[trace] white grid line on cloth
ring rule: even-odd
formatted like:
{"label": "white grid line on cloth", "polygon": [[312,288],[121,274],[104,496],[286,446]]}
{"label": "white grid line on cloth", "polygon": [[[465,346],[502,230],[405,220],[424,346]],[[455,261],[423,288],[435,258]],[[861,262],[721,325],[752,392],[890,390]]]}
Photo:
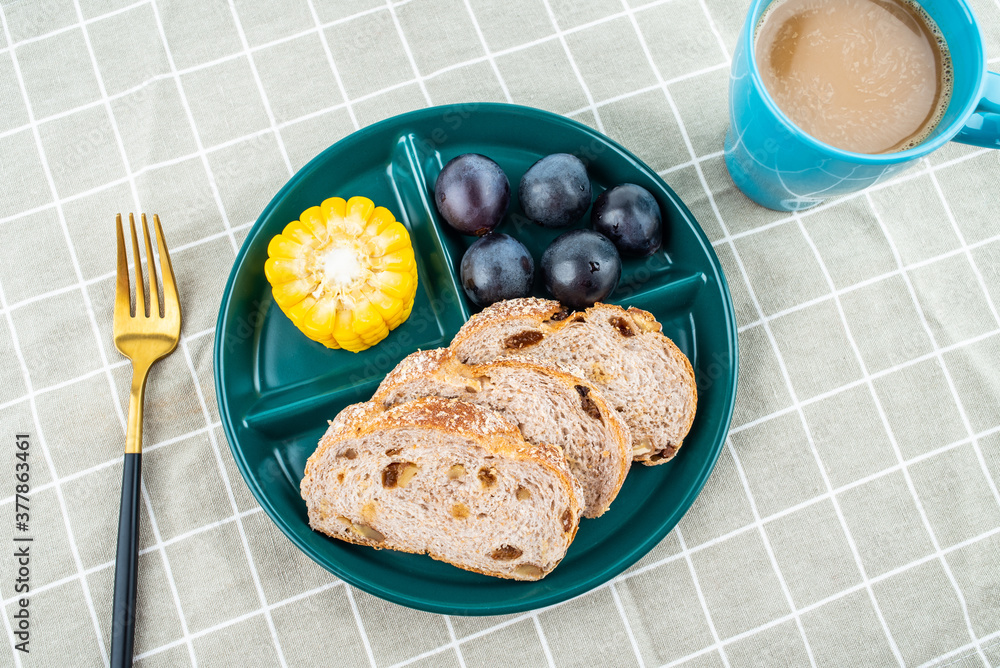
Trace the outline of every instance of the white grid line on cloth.
{"label": "white grid line on cloth", "polygon": [[[82,575],[83,570],[82,563],[73,535],[66,504],[60,487],[57,482],[54,489],[67,534],[70,549],[77,572],[77,577],[80,581],[86,605],[92,621],[100,653],[104,662],[108,661],[99,622],[86,579]],[[29,371],[10,315],[8,312],[6,317],[15,353],[18,360],[29,395],[29,403],[38,441],[42,450],[43,457],[56,481],[56,476],[53,461],[45,440],[33,395]],[[5,303],[6,299],[2,285],[0,285],[0,304]],[[6,30],[6,19],[0,6],[0,17]],[[20,666],[20,658],[15,650],[14,654],[16,663]]]}
{"label": "white grid line on cloth", "polygon": [[401,44],[417,83],[427,104],[432,105],[431,97],[426,87],[425,78],[420,73],[410,46],[394,8],[391,0],[386,0],[386,7],[388,10]]}
{"label": "white grid line on cloth", "polygon": [[[258,506],[251,509],[240,512],[238,516],[229,516],[192,529],[166,540],[162,540],[139,550],[139,555],[143,556],[157,552],[162,549],[181,542],[187,539],[233,522],[237,520],[263,512],[262,508]],[[107,569],[115,567],[115,561],[110,561],[84,569],[83,574],[72,574],[32,589],[31,595],[54,589],[77,580],[83,577],[87,577]],[[1,602],[5,606],[15,602],[18,597],[14,596]],[[180,642],[185,642],[186,638],[182,637]]]}
{"label": "white grid line on cloth", "polygon": [[556,668],[556,664],[545,634],[536,610],[536,613],[527,616],[533,621],[533,626],[540,641],[547,664],[551,668]]}
{"label": "white grid line on cloth", "polygon": [[[788,586],[778,564],[769,538],[766,531],[740,457],[732,445],[731,440],[727,437],[726,444],[733,459],[736,470],[748,500],[754,520],[751,526],[751,530],[756,530],[760,537],[771,567],[777,578],[786,602],[792,613],[785,618],[793,619],[800,635],[811,666],[816,668],[815,659],[800,617],[801,611],[796,607]],[[721,641],[718,646],[720,653],[724,650]]]}
{"label": "white grid line on cloth", "polygon": [[[62,381],[35,391],[36,396],[45,393],[65,388],[93,377],[104,372],[104,368],[98,368],[72,379]],[[28,395],[26,394],[0,405],[0,410],[5,409],[24,402],[28,400]],[[112,370],[126,365],[129,362],[126,360],[108,365]],[[4,315],[9,312],[13,312],[13,308],[9,310],[0,310],[0,315]],[[14,497],[9,497],[0,502],[1,504],[9,501]]]}
{"label": "white grid line on cloth", "polygon": [[279,133],[275,116],[258,71],[254,57],[233,0],[229,0],[229,6],[243,50],[241,55],[245,55],[267,116],[270,130],[275,135],[282,158],[291,176],[294,172],[286,148]]}
{"label": "white grid line on cloth", "polygon": [[[901,470],[905,466],[909,466],[957,448],[970,442],[969,437],[912,458],[903,464],[899,464],[844,485],[834,490],[833,494],[838,495]],[[831,493],[824,493],[762,518],[761,522],[765,525],[830,498]],[[756,522],[751,523],[728,532],[689,549],[691,554],[719,544],[756,528]],[[635,570],[629,576],[652,570],[680,555],[672,555],[661,562],[655,562]],[[978,435],[981,437],[1000,433],[1000,425]],[[977,540],[991,534],[987,533],[970,540]],[[900,572],[916,563],[900,567]],[[732,453],[731,444],[727,444]],[[934,556],[929,554],[928,559]]]}
{"label": "white grid line on cloth", "polygon": [[111,106],[103,76],[98,65],[97,57],[94,51],[78,0],[74,0],[74,7],[98,86],[100,98],[97,102],[97,106],[103,106],[108,118],[119,154],[125,168],[127,180],[129,184],[133,199],[138,211],[142,210],[135,180],[116,118]]}
{"label": "white grid line on cloth", "polygon": [[[697,597],[704,613],[713,641],[711,648],[717,648],[724,668],[730,668],[728,656],[724,649],[705,597],[691,557],[691,552],[688,547],[678,523],[674,530],[677,536],[683,558],[694,583]],[[651,564],[649,570],[661,564]],[[638,570],[629,576],[639,575]],[[645,568],[640,571],[647,572]]]}
{"label": "white grid line on cloth", "polygon": [[17,642],[13,635],[14,631],[10,621],[7,617],[5,609],[2,613],[4,628],[7,634],[10,645],[13,655],[13,664],[18,668],[23,668],[20,656],[19,655],[19,651],[15,649]]}
{"label": "white grid line on cloth", "polygon": [[[751,524],[677,554],[671,555],[637,570],[617,576],[612,582],[618,583],[718,544],[754,528]],[[523,613],[458,640],[459,644],[473,640],[527,619],[537,619],[538,613],[557,608],[570,602],[566,601],[535,611]],[[936,554],[929,554],[910,563],[898,567],[871,579],[874,584],[936,559]],[[338,580],[268,605],[270,610],[308,597],[344,583]],[[758,632],[793,619],[790,613],[758,627],[724,639],[721,644],[728,644],[753,635]],[[803,607],[800,612],[808,612],[863,589],[865,584],[857,584],[814,603]],[[958,543],[943,550],[946,555],[962,549],[1000,533],[1000,526],[980,535]],[[191,635],[196,638],[245,620],[258,614],[262,614],[263,610],[255,610]],[[451,648],[449,643],[395,664],[393,668],[400,668]],[[227,518],[208,526],[168,540],[167,545],[222,523],[231,522],[234,518]],[[179,645],[184,641],[179,639],[148,651],[136,658],[149,656]],[[667,665],[682,663],[717,648],[710,645]],[[112,566],[111,562],[88,570],[88,574]],[[260,507],[240,513],[245,516],[261,512]],[[983,640],[1000,636],[1000,631],[982,639]],[[72,575],[57,584],[73,581]],[[593,591],[597,591],[612,584],[608,582]],[[932,660],[937,661],[947,655]]]}
{"label": "white grid line on cloth", "polygon": [[345,591],[356,625],[360,632],[360,636],[371,668],[377,668],[377,667],[370,641],[364,627],[360,612],[354,597],[353,592],[351,587],[345,583]]}
{"label": "white grid line on cloth", "polygon": [[693,167],[696,163],[700,163],[709,160],[721,157],[724,155],[724,151],[719,151],[707,154],[706,154],[695,159],[680,163],[656,172],[659,176],[664,177],[675,172],[689,167]]}
{"label": "white grid line on cloth", "polygon": [[464,658],[458,645],[458,643],[454,628],[449,615],[442,615],[445,624],[451,640],[449,646],[453,648],[456,654],[460,668],[467,668],[465,663]]}
{"label": "white grid line on cloth", "polygon": [[[604,127],[595,103],[594,98],[581,73],[565,37],[570,31],[564,31],[559,27],[557,18],[548,0],[542,0],[544,6],[549,19],[556,32],[556,36],[564,52],[588,103],[588,109],[592,112],[598,130],[603,133]],[[612,15],[593,23],[597,24],[614,20],[617,16]],[[575,30],[581,30],[588,27],[585,23],[584,26],[577,26]]]}
{"label": "white grid line on cloth", "polygon": [[[33,397],[29,400],[44,455],[55,485],[54,489],[62,512],[73,559],[80,578],[81,588],[94,628],[99,651],[103,661],[108,662],[109,658],[88,582],[83,575],[83,566],[76,543],[56,469],[42,432],[36,404]],[[57,199],[59,195],[41,138],[31,102],[15,50],[10,50],[11,61],[28,117],[41,165],[52,197]],[[102,344],[94,310],[87,290],[82,288],[81,292],[90,325],[95,338],[101,363],[107,375],[113,397],[117,396],[114,380],[108,365],[108,360]],[[78,282],[83,282],[83,277],[77,255],[73,246],[63,208],[57,204],[56,209],[60,226]],[[15,349],[21,361],[26,387],[31,393],[30,374],[17,338],[12,318],[8,311],[7,319]],[[0,6],[0,20],[6,40],[11,41],[11,34],[4,9]],[[122,420],[121,408],[116,400],[116,407]],[[5,295],[2,300],[6,311],[6,300]]]}
{"label": "white grid line on cloth", "polygon": [[[105,368],[97,368],[72,379],[61,381],[49,386],[35,390],[36,396],[65,388],[93,377],[104,372]],[[183,336],[186,340],[190,341],[215,332],[214,326],[196,333]],[[23,402],[27,400],[27,394],[4,403],[0,405],[0,411]],[[131,364],[127,358],[108,364],[107,369],[113,370]],[[58,294],[70,292],[80,288],[78,284],[65,289],[59,289]],[[8,310],[0,309],[0,315],[16,310],[12,305]],[[14,497],[9,497],[0,501],[0,505],[9,501]],[[88,285],[98,281],[96,279],[87,282]]]}
{"label": "white grid line on cloth", "polygon": [[[839,521],[860,574],[869,598],[893,654],[900,666],[905,666],[905,662],[897,644],[889,628],[880,605],[873,591],[867,570],[862,560],[854,538],[848,526],[838,499],[833,490],[827,470],[822,461],[813,439],[812,433],[796,396],[792,395],[795,402],[812,451]],[[834,293],[833,298],[838,314],[845,329],[848,342],[861,369],[863,378],[876,405],[884,427],[893,441],[894,437],[863,358],[849,326],[840,298],[836,293],[836,287],[831,275],[814,241],[808,232],[800,217],[795,216],[798,227],[813,253],[830,290]],[[897,450],[899,464],[903,463],[902,454]],[[908,476],[908,470],[903,466],[903,475]],[[788,386],[792,386],[790,378],[787,378]],[[779,365],[783,367],[783,362],[779,358]]]}
{"label": "white grid line on cloth", "polygon": [[[323,592],[347,584],[341,580],[335,580],[269,605],[266,609],[268,613],[277,609]],[[191,634],[192,639],[197,639],[243,622],[265,613],[265,608],[254,610],[224,621],[214,626],[206,628]],[[136,661],[151,657],[183,644],[183,639],[178,639],[147,651],[134,657]]]}
{"label": "white grid line on cloth", "polygon": [[[92,195],[127,182],[127,177],[123,177],[82,192],[67,197],[59,198],[52,202],[25,210],[0,219],[0,224],[8,222],[53,208],[57,203],[66,203]],[[345,101],[276,125],[279,130],[313,118],[345,107],[355,125],[355,129],[359,129],[351,104],[346,95],[338,72],[330,55],[329,60]],[[121,93],[109,96],[110,100],[133,93],[157,81],[176,78],[177,74],[182,74],[241,57],[244,53],[240,52],[209,63],[166,74],[152,76],[142,83]],[[157,163],[152,163],[134,171],[133,176],[138,176],[148,171],[174,165],[202,155],[200,150],[189,154]],[[204,152],[211,153],[271,132],[270,127],[205,148]],[[657,172],[662,176],[678,170],[723,155],[721,151],[705,155]],[[417,80],[407,80],[355,98],[353,102],[364,101],[415,83]],[[875,190],[918,177],[927,172],[923,171],[903,174],[869,188]],[[556,39],[556,34],[501,51],[494,52],[494,56],[517,52],[538,44]],[[616,14],[564,31],[566,35],[625,16],[625,13]],[[860,195],[856,193],[831,200],[802,214],[806,215],[817,212]],[[931,169],[935,170],[965,161],[989,151],[989,149],[982,150],[939,164]],[[53,115],[39,121],[41,123],[102,104],[101,99],[65,112]],[[732,238],[738,238],[791,221],[789,217],[737,234]],[[442,68],[424,78],[427,79],[466,66],[472,62],[477,62],[485,58],[469,61]],[[594,103],[595,108],[637,94],[633,92]],[[0,133],[0,138],[29,129],[30,124]],[[635,11],[646,10],[673,0],[655,0],[654,2],[639,8]],[[704,73],[700,72],[682,75],[667,81],[666,85],[689,78],[694,75]],[[592,110],[590,106],[564,114],[570,116]],[[274,42],[251,49],[251,51],[288,40],[288,37]],[[725,67],[726,62],[706,69],[710,72]],[[714,241],[712,245],[718,245],[728,240],[728,236],[722,239]],[[643,88],[642,91],[654,90],[660,86]],[[323,25],[330,26],[342,21],[338,20]],[[326,44],[325,34],[321,30],[322,40]],[[372,13],[369,11],[355,16]],[[161,39],[165,40],[165,36],[161,33]]]}
{"label": "white grid line on cloth", "polygon": [[[325,34],[325,29],[375,13],[388,10],[386,6],[379,6],[321,24],[310,0],[308,0],[318,27],[296,33],[251,47],[248,52],[255,53],[318,32],[331,61],[332,57]],[[619,12],[534,40],[491,53],[493,57],[511,54],[557,39],[559,34],[568,35],[625,17],[626,12]],[[245,50],[178,70],[176,74],[183,75],[205,69],[237,59],[246,54]],[[175,72],[152,75],[141,84],[109,96],[112,101],[136,92],[150,83],[173,78]],[[280,124],[281,128],[348,105],[348,113],[353,117],[353,110],[345,92],[340,90],[347,104],[341,103]],[[46,123],[102,104],[102,99],[38,119],[37,123]],[[489,60],[489,55],[471,59],[445,67],[425,76],[429,79],[444,73]],[[147,4],[153,4],[153,0],[143,0],[132,5],[86,20],[87,25]],[[13,48],[59,34],[80,27],[78,22],[45,34],[17,42]],[[605,100],[594,102],[596,107],[656,89],[654,85]],[[377,96],[415,82],[412,79],[354,99],[354,103]],[[706,71],[712,71],[726,67],[726,62],[700,71],[684,74],[668,81],[668,85],[691,78]],[[643,12],[674,0],[656,0],[630,9],[634,13]],[[31,128],[29,124],[0,132],[0,139]],[[571,116],[590,110],[589,106],[563,114]],[[407,4],[413,0],[402,0],[393,3],[393,7],[399,7]],[[714,22],[710,20],[710,26],[715,34],[719,34]],[[992,64],[1000,62],[1000,57],[987,61]],[[0,54],[10,49],[11,45],[0,49]],[[227,142],[210,148],[215,149],[233,142]],[[704,6],[704,0],[699,0],[707,15],[708,10]],[[339,83],[339,72],[332,66]],[[247,135],[234,141],[242,140],[253,135]]]}
{"label": "white grid line on cloth", "polygon": [[[292,41],[340,24],[386,9],[381,6],[321,24],[317,27],[286,36],[214,59],[176,70],[176,74],[182,76],[236,60],[249,53],[260,51]],[[174,71],[167,73],[152,75],[142,83],[110,96],[111,101],[135,92],[148,83],[173,78]],[[66,111],[58,112],[37,120],[38,123],[44,123],[71,115],[76,112],[101,105],[101,100],[82,104]],[[47,38],[80,27],[79,22],[47,34],[19,42],[13,48],[18,48],[23,44]],[[87,20],[88,24],[143,5],[152,4],[156,0],[144,0],[130,7]],[[28,128],[29,124],[1,132],[0,138]],[[411,0],[400,0],[395,6],[407,5]],[[0,49],[0,54],[7,49]]]}
{"label": "white grid line on cloth", "polygon": [[[326,34],[326,31],[315,8],[313,0],[306,0],[311,15],[317,30],[325,56],[330,67],[345,107],[355,131],[359,129],[360,125],[358,121],[341,76],[333,57]],[[380,7],[373,10],[381,9]]]}
{"label": "white grid line on cloth", "polygon": [[[119,456],[86,469],[63,476],[59,479],[60,484],[79,479],[113,466],[121,461],[121,457]],[[207,426],[151,445],[143,445],[143,452],[149,452],[208,432]],[[55,487],[54,481],[50,481],[31,490],[29,497]],[[0,507],[14,503],[14,495],[0,500]],[[222,426],[220,422],[215,422],[214,427]],[[36,398],[40,393],[36,391]],[[100,374],[98,370],[94,375]]]}
{"label": "white grid line on cloth", "polygon": [[[325,42],[325,30],[364,16],[388,10],[388,3],[353,15],[332,20],[315,27],[208,61],[167,73],[152,75],[142,83],[108,97],[111,101],[134,93],[150,83],[170,79],[177,75],[182,76],[236,60],[242,57],[319,32]],[[558,39],[560,35],[568,35],[607,23],[625,16],[623,11],[505,49],[493,52],[493,57],[513,54]],[[484,55],[443,67],[425,75],[424,79],[430,79],[445,73],[475,64],[488,61],[488,57]],[[100,105],[103,101],[97,100],[38,119],[37,123],[45,123]],[[345,92],[341,91],[345,101],[356,103],[417,82],[415,78],[349,100]],[[345,106],[343,102],[279,125],[281,127]],[[654,0],[635,11],[645,11],[675,0]],[[0,138],[28,129],[29,124],[0,132]],[[391,4],[395,8],[408,4],[414,0],[402,0]],[[143,0],[142,4],[154,4],[157,0]],[[80,24],[73,24],[69,29],[75,28]],[[338,79],[340,74],[334,69]],[[253,134],[239,138],[245,139]]]}
{"label": "white grid line on cloth", "polygon": [[[907,469],[904,466],[903,475],[933,546],[939,554],[942,567],[957,596],[970,636],[978,654],[988,666],[989,662],[982,649],[981,644],[973,628],[966,601],[949,565],[941,552],[940,544],[930,522]],[[961,417],[978,455],[978,447],[959,395],[954,385],[950,372],[918,299],[914,288],[908,274],[904,272],[902,277],[925,331],[932,345],[933,350],[942,370]],[[901,452],[889,427],[880,402],[876,396],[876,405],[887,431],[897,459],[902,460]],[[901,266],[901,257],[880,216],[876,213],[876,217],[888,241],[895,260]],[[983,462],[981,462],[986,480],[996,496],[996,488],[992,483],[991,477]],[[946,202],[941,194],[942,202],[948,211]],[[964,239],[959,237],[960,242],[964,245]],[[866,196],[870,205],[874,203]]]}
{"label": "white grid line on cloth", "polygon": [[[527,619],[537,619],[538,614],[561,607],[573,601],[610,586],[614,583],[622,582],[654,568],[685,558],[686,551],[663,558],[655,563],[629,573],[623,574],[578,597],[530,612],[522,613],[497,624],[467,636],[457,642],[464,643],[484,636]],[[722,645],[732,644],[778,625],[793,620],[793,613],[788,613],[759,626],[729,637],[721,641]],[[859,583],[806,606],[800,609],[800,613],[806,613],[864,589],[864,583]],[[936,555],[931,554],[872,578],[872,583],[877,583],[935,559]],[[450,643],[422,653],[393,665],[391,668],[402,668],[442,652],[450,648]],[[962,549],[979,541],[1000,534],[1000,526],[981,535],[954,545],[944,550],[946,554]],[[713,643],[690,654],[678,658],[666,664],[663,668],[679,665],[717,649],[722,649]],[[752,524],[727,534],[721,539],[727,539],[754,527]],[[686,552],[694,553],[720,541],[718,539],[690,549]],[[1000,637],[1000,631],[984,638]],[[538,632],[542,633],[539,625]]]}
{"label": "white grid line on cloth", "polygon": [[[965,248],[957,248],[923,260],[915,261],[902,267],[860,281],[852,285],[837,289],[831,293],[805,301],[767,316],[762,320],[753,321],[739,327],[738,331],[741,333],[759,325],[764,321],[772,321],[776,319],[819,304],[872,285],[893,277],[900,276],[905,272],[931,265],[942,260],[964,254],[966,250]],[[1000,234],[975,242],[970,248],[986,245],[1000,240]]]}
{"label": "white grid line on cloth", "polygon": [[[757,627],[732,636],[722,641],[723,645],[734,643],[794,619],[794,613],[788,613]],[[844,597],[865,589],[865,583],[859,583],[811,604],[804,606],[798,611],[801,615],[834,602]],[[931,554],[909,564],[900,567],[870,579],[873,584],[877,583],[935,559],[937,555]],[[946,549],[945,554],[965,547],[978,541],[1000,534],[1000,526],[982,535]],[[680,665],[696,657],[717,649],[714,645],[710,645],[697,651],[666,664],[664,668]],[[995,637],[1000,637],[999,631],[986,638]]]}
{"label": "white grid line on cloth", "polygon": [[[971,253],[971,249],[959,227],[948,202],[936,176],[932,172],[931,179],[953,229],[956,234],[968,261],[974,273],[995,321],[1000,325],[1000,316],[983,278],[982,274]],[[973,436],[974,432],[963,403],[959,398],[951,373],[946,368],[945,377],[954,396],[964,425],[972,441],[974,451],[998,506],[1000,506],[1000,493],[990,475],[978,440]],[[932,344],[936,345],[936,341],[932,338]],[[944,366],[943,356],[940,363]]]}
{"label": "white grid line on cloth", "polygon": [[[962,661],[970,657],[960,657],[944,663],[939,663],[945,660],[975,649],[974,644],[970,643],[966,645],[958,648],[918,666],[918,668],[943,668],[953,665]],[[1000,644],[1000,631],[984,638],[981,640],[990,641],[983,645],[984,650]]]}
{"label": "white grid line on cloth", "polygon": [[[236,525],[255,590],[264,610],[264,617],[269,628],[279,661],[282,666],[286,666],[284,655],[267,603],[262,584],[255,563],[233,490],[217,440],[215,430],[211,429],[207,434],[213,451],[219,473],[222,478],[228,499],[233,512]],[[181,340],[179,347],[182,351],[190,373],[192,382],[207,426],[212,424],[211,416],[186,341]]]}
{"label": "white grid line on cloth", "polygon": [[[941,350],[924,312],[908,274],[903,271],[903,280],[926,333],[932,345],[933,352],[944,374],[945,378],[962,420],[983,473],[996,501],[1000,506],[1000,496],[985,463],[963,404]],[[962,610],[972,642],[984,663],[989,663],[973,627],[966,600],[946,559],[942,555],[940,560],[947,577],[954,589]],[[904,476],[916,504],[922,520],[935,549],[940,551],[939,541],[930,524],[907,470],[903,469]],[[889,242],[891,252],[898,266],[902,265],[901,255],[868,194],[868,203],[876,214],[876,218]],[[950,208],[936,180],[932,175],[939,196],[961,245],[967,249],[967,245],[951,213]],[[981,283],[981,287],[990,306],[995,319],[1000,322],[985,285]],[[896,451],[897,457],[901,459],[901,454],[890,431],[890,441]],[[968,262],[973,263],[971,254],[966,249]],[[881,415],[883,409],[876,399],[876,405]]]}
{"label": "white grid line on cloth", "polygon": [[716,38],[716,39],[721,51],[725,57],[727,64],[732,59],[725,41],[712,16],[705,0],[698,0],[700,6],[709,24],[709,28]]}
{"label": "white grid line on cloth", "polygon": [[[74,6],[98,86],[104,108],[107,115],[137,210],[143,211],[135,179],[114,112],[110,103],[103,75],[100,70],[83,15],[79,0],[74,0]],[[118,387],[110,368],[110,362],[104,352],[99,329],[96,324],[96,315],[90,314],[94,320],[94,329],[95,339],[113,398],[113,403],[123,434],[127,431],[125,414],[118,400]],[[165,551],[161,547],[160,555],[184,637],[188,636],[187,620],[182,608],[169,560]],[[157,542],[161,542],[158,525],[146,483],[140,479],[140,494],[149,516],[150,527]],[[147,285],[152,291],[151,275],[154,271],[152,257],[146,257],[148,270],[146,279]],[[66,239],[71,253],[75,258],[76,252],[71,242],[67,227]],[[140,259],[136,257],[133,264],[137,275],[141,273]],[[188,638],[187,643],[189,655],[195,663],[193,646]],[[87,288],[82,286],[83,295],[88,302],[88,309],[92,309]],[[83,281],[82,271],[77,270],[77,280]],[[142,287],[137,284],[134,289],[141,291]]]}
{"label": "white grid line on cloth", "polygon": [[[937,354],[933,351],[918,356],[894,366],[870,374],[871,379],[875,380],[926,361],[937,358]],[[834,389],[800,401],[803,407],[832,397],[843,392],[865,384],[865,379],[861,378]],[[794,411],[794,406],[789,406],[730,429],[729,434],[732,435]],[[946,346],[940,349],[942,353],[947,353],[992,337],[1000,333],[1000,329],[977,335],[967,340]]]}
{"label": "white grid line on cloth", "polygon": [[[772,568],[776,575],[787,604],[793,613],[795,624],[801,636],[811,667],[816,668],[815,659],[788,585],[779,567],[769,538],[764,530],[757,507],[745,478],[741,465],[734,449],[730,448],[734,453],[734,460],[744,484],[758,531]],[[678,108],[650,51],[644,36],[633,14],[629,13],[630,20],[645,55],[659,83],[666,101],[677,123],[683,141],[693,161],[697,156]],[[700,165],[696,163],[694,167],[705,192],[724,232],[728,234],[728,228],[723,220]],[[763,316],[755,292],[748,286],[748,292],[759,314]],[[782,359],[777,357],[779,365],[791,391],[791,386],[784,369]],[[776,353],[778,348],[767,325],[764,325]],[[724,45],[719,44],[724,56],[729,62],[729,55]],[[733,246],[734,255],[742,269],[742,262]],[[627,7],[626,1],[622,0],[622,4]],[[701,588],[696,580],[695,586]],[[792,394],[793,402],[796,395]]]}
{"label": "white grid line on cloth", "polygon": [[151,0],[141,0],[126,6],[120,7],[114,10],[58,28],[48,32],[23,39],[12,43],[9,40],[7,45],[0,49],[0,54],[13,49],[35,42],[41,41],[73,30],[79,27],[88,25],[129,11],[144,5],[148,4]]}
{"label": "white grid line on cloth", "polygon": [[182,633],[182,637],[187,647],[193,665],[197,666],[195,654],[186,617],[182,608],[178,591],[170,563],[163,545],[162,537],[154,514],[152,502],[145,481],[140,480],[140,492],[149,517],[149,522],[155,541],[159,546],[158,548],[161,558],[173,601],[177,611]]}
{"label": "white grid line on cloth", "polygon": [[167,38],[156,0],[152,0],[151,5],[158,31],[168,63],[186,118],[191,129],[196,148],[196,153],[201,160],[214,201],[218,209],[224,228],[227,232],[234,252],[238,253],[239,245],[236,241],[232,225],[222,200],[214,174],[209,163],[206,148],[203,143],[198,129],[172,53]]}
{"label": "white grid line on cloth", "polygon": [[[51,291],[30,297],[16,303],[8,305],[8,309],[12,312],[28,305],[56,296],[87,288],[95,284],[116,277],[116,271],[110,271],[103,274],[58,288]],[[169,251],[172,258],[186,251],[230,235],[226,230],[214,233],[185,244],[181,244]],[[251,226],[253,222],[233,227],[233,232],[238,232]],[[204,334],[214,328],[192,335],[184,335],[189,339]],[[111,368],[123,365],[124,362],[111,363]],[[134,263],[129,261],[130,272],[134,267]],[[43,390],[55,389],[55,385]]]}
{"label": "white grid line on cloth", "polygon": [[[722,62],[710,66],[682,74],[668,80],[664,80],[662,84],[658,83],[646,86],[597,101],[593,105],[579,108],[564,114],[571,117],[589,111],[594,107],[599,108],[648,93],[658,91],[664,85],[668,86],[701,76],[709,73],[729,68],[728,63]],[[724,152],[720,151],[716,154],[721,156]]]}
{"label": "white grid line on cloth", "polygon": [[[875,192],[919,178],[967,161],[983,155],[989,154],[993,149],[982,148],[932,166],[928,161],[926,168],[917,170],[911,169],[888,179],[872,185],[860,191],[832,198],[807,210],[796,212],[802,217],[808,217],[835,207],[839,204],[863,197],[867,193]],[[794,222],[796,216],[791,215],[775,220],[751,229],[736,233],[713,242],[714,247],[730,240],[736,240],[747,237],[759,232]]]}
{"label": "white grid line on cloth", "polygon": [[640,668],[645,668],[645,663],[629,620],[624,609],[621,599],[614,582],[610,582],[609,588],[613,601],[623,623],[627,638]]}
{"label": "white grid line on cloth", "polygon": [[506,102],[512,103],[513,99],[505,80],[500,71],[493,55],[482,31],[478,20],[471,5],[470,0],[463,0],[464,4],[473,26],[474,30],[500,86]]}

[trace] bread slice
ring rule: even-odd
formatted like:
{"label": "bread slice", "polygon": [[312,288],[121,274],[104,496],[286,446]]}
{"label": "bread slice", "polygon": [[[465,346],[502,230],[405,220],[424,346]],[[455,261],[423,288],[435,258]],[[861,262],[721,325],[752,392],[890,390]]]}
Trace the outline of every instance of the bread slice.
{"label": "bread slice", "polygon": [[584,489],[584,517],[594,518],[604,513],[617,494],[631,465],[632,449],[628,429],[615,410],[609,407],[600,391],[589,381],[548,364],[526,358],[511,357],[480,365],[470,366],[458,362],[447,348],[412,353],[385,377],[371,401],[387,407],[406,401],[429,396],[457,398],[494,410],[517,426],[528,443],[558,445],[565,456],[571,471]]}
{"label": "bread slice", "polygon": [[464,569],[498,577],[522,580],[537,580],[549,573],[561,560],[576,533],[582,509],[582,493],[557,447],[527,444],[516,427],[492,411],[464,402],[434,397],[400,404],[386,410],[369,402],[348,407],[336,418],[308,461],[301,487],[311,527],[337,539],[359,544],[429,555]]}
{"label": "bread slice", "polygon": [[459,330],[450,347],[457,359],[466,364],[480,364],[515,354],[578,367],[621,415],[631,430],[634,460],[650,466],[666,462],[675,455],[691,427],[697,403],[697,394],[693,370],[689,361],[670,339],[662,334],[662,327],[650,313],[635,308],[623,309],[617,306],[599,303],[581,312],[572,313],[555,301],[524,297],[494,304],[473,317]]}

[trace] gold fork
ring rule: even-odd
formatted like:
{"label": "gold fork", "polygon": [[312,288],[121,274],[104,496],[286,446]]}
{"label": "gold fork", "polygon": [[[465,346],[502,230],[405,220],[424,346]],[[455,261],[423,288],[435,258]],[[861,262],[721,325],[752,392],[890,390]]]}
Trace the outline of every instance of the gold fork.
{"label": "gold fork", "polygon": [[117,237],[117,278],[113,329],[115,345],[120,352],[131,360],[133,369],[126,438],[113,601],[111,668],[131,666],[134,642],[139,526],[143,402],[146,382],[151,365],[174,350],[180,338],[181,317],[179,299],[169,255],[158,216],[153,217],[162,276],[163,294],[162,315],[151,243],[145,213],[141,216],[149,281],[150,309],[146,309],[142,268],[134,217],[130,212],[129,216],[135,272],[135,310],[131,308],[129,276],[121,215],[116,215]]}

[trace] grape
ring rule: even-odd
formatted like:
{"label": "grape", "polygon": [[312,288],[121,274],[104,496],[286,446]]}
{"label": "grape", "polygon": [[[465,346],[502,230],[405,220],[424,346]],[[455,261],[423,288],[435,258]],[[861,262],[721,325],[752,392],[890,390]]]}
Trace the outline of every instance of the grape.
{"label": "grape", "polygon": [[508,208],[510,197],[510,186],[506,175],[497,163],[483,155],[467,153],[450,160],[444,167],[437,178],[434,191],[436,208],[449,225],[462,234],[481,236],[496,228]]}
{"label": "grape", "polygon": [[646,189],[634,184],[622,184],[604,192],[596,199],[591,216],[592,225],[594,229],[610,238],[623,255],[641,257],[652,255],[661,247],[662,241],[661,227],[662,223],[661,211],[656,200]]}
{"label": "grape", "polygon": [[467,249],[461,262],[460,273],[463,289],[470,300],[478,306],[486,306],[498,301],[528,296],[530,291],[534,272],[534,261],[524,245],[515,239],[505,234],[491,232],[480,238]]}
{"label": "grape", "polygon": [[606,236],[591,230],[581,229],[567,232],[556,238],[543,254],[541,264],[545,284],[550,293],[559,301],[573,309],[583,309],[607,298],[617,285],[621,274],[621,260],[613,243]]}
{"label": "grape", "polygon": [[579,158],[569,154],[561,153],[549,155],[536,162],[522,177],[519,187],[520,202],[526,216],[543,227],[559,228],[571,225],[583,216],[591,202],[591,186],[585,166]]}

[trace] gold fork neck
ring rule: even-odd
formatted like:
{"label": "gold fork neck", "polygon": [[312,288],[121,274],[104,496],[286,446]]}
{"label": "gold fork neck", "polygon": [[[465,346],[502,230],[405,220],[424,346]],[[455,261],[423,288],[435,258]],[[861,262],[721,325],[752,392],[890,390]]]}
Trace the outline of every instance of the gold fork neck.
{"label": "gold fork neck", "polygon": [[144,364],[133,361],[133,373],[130,397],[126,436],[125,453],[142,453],[142,445],[143,407],[146,383],[151,363]]}

